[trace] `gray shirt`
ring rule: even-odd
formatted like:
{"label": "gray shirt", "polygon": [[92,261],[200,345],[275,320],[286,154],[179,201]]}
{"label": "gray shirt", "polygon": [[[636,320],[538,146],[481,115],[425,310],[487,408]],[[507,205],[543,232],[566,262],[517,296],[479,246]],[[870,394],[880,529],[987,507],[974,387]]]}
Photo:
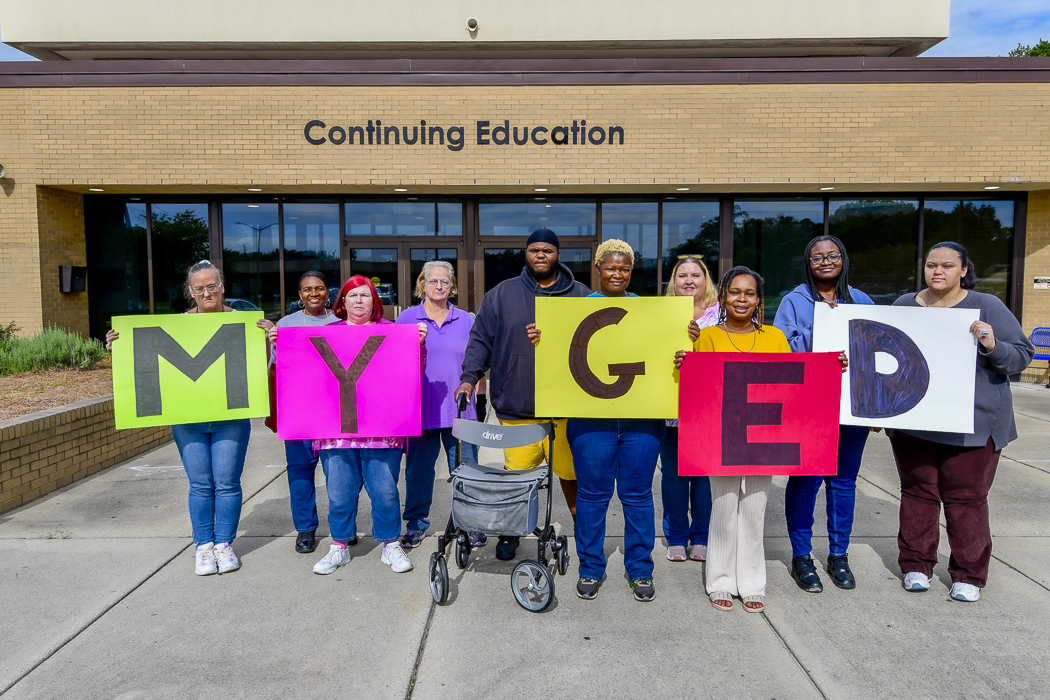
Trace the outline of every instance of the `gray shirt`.
{"label": "gray shirt", "polygon": [[[966,297],[952,308],[975,309],[980,310],[980,320],[992,326],[996,343],[992,352],[985,352],[982,346],[978,345],[975,376],[974,432],[969,434],[908,430],[902,432],[936,443],[966,447],[983,447],[991,436],[996,451],[1000,450],[1017,437],[1009,378],[1027,368],[1034,356],[1034,348],[1010,310],[996,296],[969,290]],[[919,307],[914,294],[907,294],[897,299],[893,305]]]}

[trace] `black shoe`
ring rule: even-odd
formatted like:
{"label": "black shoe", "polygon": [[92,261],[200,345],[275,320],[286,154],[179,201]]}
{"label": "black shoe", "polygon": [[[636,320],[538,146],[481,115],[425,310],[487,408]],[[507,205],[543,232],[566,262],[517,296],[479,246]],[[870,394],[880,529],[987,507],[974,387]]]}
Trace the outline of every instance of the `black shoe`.
{"label": "black shoe", "polygon": [[801,556],[792,558],[791,571],[791,576],[799,587],[804,591],[816,593],[822,592],[823,587],[813,561],[810,556]]}
{"label": "black shoe", "polygon": [[600,579],[581,577],[578,581],[576,588],[578,598],[589,600],[594,599],[597,595],[602,583]]}
{"label": "black shoe", "polygon": [[654,599],[656,594],[654,585],[652,579],[636,579],[629,582],[629,585],[633,592],[635,599],[641,602],[650,602]]}
{"label": "black shoe", "polygon": [[827,562],[827,571],[831,576],[834,585],[841,589],[847,590],[851,590],[855,588],[856,584],[855,578],[849,566],[847,555],[846,554],[839,556],[829,555]]}
{"label": "black shoe", "polygon": [[346,545],[351,546],[356,545],[358,542],[358,537],[355,535],[347,541]]}
{"label": "black shoe", "polygon": [[496,559],[505,561],[514,559],[516,554],[516,549],[519,543],[519,537],[500,536],[496,546]]}
{"label": "black shoe", "polygon": [[297,552],[305,554],[314,552],[317,547],[317,542],[314,530],[303,532],[298,532],[295,548]]}

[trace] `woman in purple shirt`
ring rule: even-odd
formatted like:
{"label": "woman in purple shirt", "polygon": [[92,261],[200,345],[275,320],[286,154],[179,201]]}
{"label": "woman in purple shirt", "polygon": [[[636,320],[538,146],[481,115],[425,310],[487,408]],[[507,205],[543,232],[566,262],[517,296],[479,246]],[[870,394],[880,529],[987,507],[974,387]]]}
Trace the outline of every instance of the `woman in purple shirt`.
{"label": "woman in purple shirt", "polygon": [[[457,414],[452,392],[458,385],[466,347],[473,322],[472,317],[449,302],[449,297],[457,293],[453,265],[444,261],[427,261],[417,281],[415,295],[423,300],[419,306],[408,308],[398,316],[397,324],[425,324],[428,329],[426,347],[428,360],[425,372],[421,379],[422,436],[407,438],[407,452],[405,472],[406,493],[403,517],[406,524],[406,532],[401,541],[403,549],[415,548],[421,543],[430,524],[428,517],[433,497],[436,461],[442,446],[445,450],[450,471],[455,468],[455,439],[452,434],[452,422]],[[464,443],[462,453],[464,459],[477,460],[476,446]],[[471,547],[479,547],[486,543],[485,534],[471,532]],[[464,419],[476,420],[476,411],[472,402],[463,414]]]}

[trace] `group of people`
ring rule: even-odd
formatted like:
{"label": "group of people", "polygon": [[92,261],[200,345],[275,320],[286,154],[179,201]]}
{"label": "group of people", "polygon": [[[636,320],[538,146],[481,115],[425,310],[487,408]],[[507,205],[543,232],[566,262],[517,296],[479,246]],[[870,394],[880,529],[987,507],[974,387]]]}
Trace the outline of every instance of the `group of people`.
{"label": "group of people", "polygon": [[[372,537],[382,544],[381,560],[397,573],[413,568],[406,552],[420,545],[428,529],[438,455],[444,450],[450,470],[456,465],[452,423],[460,396],[469,400],[464,418],[486,420],[475,389],[486,378],[494,417],[507,426],[539,422],[534,405],[537,378],[533,355],[543,336],[535,321],[536,297],[628,296],[635,251],[623,240],[605,240],[595,253],[599,289],[591,292],[559,261],[560,243],[554,231],[539,229],[528,238],[522,275],[502,282],[485,295],[475,318],[448,301],[457,292],[454,268],[444,261],[426,262],[415,287],[421,303],[402,312],[396,322],[418,326],[420,345],[422,435],[284,441],[297,552],[316,550],[318,521],[314,481],[318,460],[326,476],[332,544],[313,572],[327,575],[349,562],[348,548],[357,542],[357,506],[362,485],[372,502]],[[579,566],[577,596],[593,600],[606,578],[606,515],[615,492],[624,510],[624,574],[635,599],[645,602],[655,598],[652,554],[656,543],[653,477],[659,463],[666,557],[671,562],[706,561],[706,591],[714,608],[731,611],[736,597],[748,613],[764,610],[766,577],[763,532],[771,476],[679,476],[677,420],[566,418],[555,419],[555,460],[547,453],[548,441],[504,451],[506,469],[528,469],[548,461],[557,476],[573,521]],[[979,309],[981,318],[968,329],[978,343],[973,434],[888,430],[901,483],[899,562],[906,591],[927,591],[937,558],[939,512],[943,504],[951,553],[951,599],[975,602],[986,582],[991,546],[987,498],[1002,448],[1016,436],[1008,378],[1028,366],[1035,351],[1014,317],[997,297],[975,291],[975,268],[961,244],[946,242],[931,247],[924,262],[925,290],[900,297],[894,305]],[[671,273],[666,295],[693,297],[693,317],[687,325],[694,352],[811,352],[814,311],[817,304],[873,304],[869,297],[849,284],[849,258],[840,239],[821,235],[807,244],[803,260],[805,281],[785,297],[772,324],[765,322],[762,275],[741,265],[728,270],[716,284],[699,256],[681,256]],[[173,426],[173,434],[190,481],[189,504],[198,574],[225,573],[241,566],[232,550],[241,504],[240,478],[251,427],[247,419]],[[787,482],[785,511],[792,552],[790,575],[803,591],[820,592],[823,584],[812,556],[814,511],[820,487],[824,483],[829,547],[825,570],[835,586],[848,590],[857,586],[848,559],[858,473],[869,428],[840,426],[837,474],[830,476],[791,476]],[[295,326],[388,324],[373,283],[363,276],[350,277],[331,301],[325,276],[311,270],[299,280],[300,311],[273,323],[259,320],[276,352],[280,329]],[[224,312],[222,275],[204,260],[188,270],[186,292],[197,304],[189,313]],[[514,559],[519,539],[501,536],[495,546],[497,559]],[[403,455],[405,463],[403,512],[398,486]],[[485,533],[470,533],[472,548],[486,545]],[[473,446],[465,444],[462,458],[477,460]],[[679,351],[672,360],[680,368],[686,351]],[[838,356],[844,372],[849,362],[844,352]],[[110,330],[108,346],[119,338]]]}

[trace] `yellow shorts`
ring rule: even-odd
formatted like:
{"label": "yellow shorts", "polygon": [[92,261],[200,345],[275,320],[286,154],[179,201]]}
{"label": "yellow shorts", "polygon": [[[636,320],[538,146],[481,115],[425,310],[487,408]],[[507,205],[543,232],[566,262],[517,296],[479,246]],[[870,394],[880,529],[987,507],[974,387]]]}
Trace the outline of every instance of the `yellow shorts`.
{"label": "yellow shorts", "polygon": [[[529,469],[537,466],[546,460],[550,462],[548,451],[549,441],[543,440],[542,442],[517,448],[504,449],[505,465],[507,469],[518,470]],[[572,456],[567,438],[567,419],[554,420],[555,426],[555,437],[554,444],[555,456],[553,464],[553,470],[555,475],[564,480],[576,480]],[[500,419],[500,424],[511,426],[537,424],[545,421],[536,419],[516,420],[506,419]]]}

